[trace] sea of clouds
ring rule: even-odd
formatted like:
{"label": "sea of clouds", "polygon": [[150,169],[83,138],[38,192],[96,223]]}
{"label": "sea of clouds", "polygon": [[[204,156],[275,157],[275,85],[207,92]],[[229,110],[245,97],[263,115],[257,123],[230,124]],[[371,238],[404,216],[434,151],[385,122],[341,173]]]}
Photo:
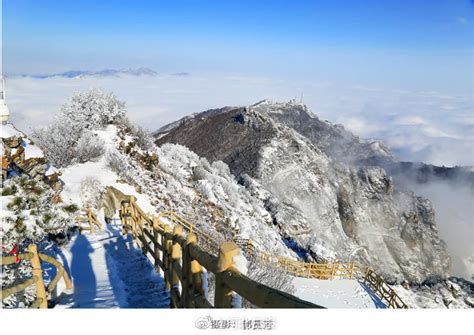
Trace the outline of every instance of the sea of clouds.
{"label": "sea of clouds", "polygon": [[[97,77],[91,76],[76,78],[55,77],[44,79],[28,77],[7,77],[7,99],[11,112],[11,121],[20,129],[28,133],[32,128],[47,125],[65,101],[75,92],[97,87],[114,92],[120,99],[126,101],[129,118],[152,131],[183,116],[217,107],[249,105],[266,98],[276,101],[285,101],[295,98],[303,100],[319,118],[342,124],[361,138],[378,138],[388,145],[399,159],[410,161],[421,161],[438,165],[453,166],[457,165],[474,166],[474,98],[470,95],[451,94],[429,91],[411,91],[362,86],[344,86],[329,82],[298,81],[236,75],[181,75]],[[469,279],[474,273],[474,263],[466,263],[467,258],[474,255],[472,240],[474,233],[474,191],[467,186],[454,189],[445,184],[413,185],[414,192],[433,200],[441,235],[446,241],[453,260],[453,273]]]}
{"label": "sea of clouds", "polygon": [[185,115],[216,107],[248,105],[266,98],[276,101],[285,101],[293,98],[302,99],[320,118],[341,124],[362,138],[374,138],[383,140],[400,159],[450,166],[459,165],[474,166],[474,98],[469,95],[456,95],[437,92],[409,91],[358,86],[343,86],[328,82],[295,81],[235,75],[192,75],[131,76],[66,78],[60,77],[41,79],[29,77],[11,77],[7,79],[8,101],[12,114],[12,121],[27,132],[30,128],[47,124],[60,107],[74,92],[96,87],[112,91],[126,103],[131,119],[152,131]]}

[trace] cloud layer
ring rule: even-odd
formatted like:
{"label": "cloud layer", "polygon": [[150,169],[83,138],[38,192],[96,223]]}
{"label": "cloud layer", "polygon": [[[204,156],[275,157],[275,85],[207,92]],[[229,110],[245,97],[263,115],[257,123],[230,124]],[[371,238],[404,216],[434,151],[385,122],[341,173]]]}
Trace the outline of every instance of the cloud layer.
{"label": "cloud layer", "polygon": [[[185,115],[227,105],[249,105],[265,98],[281,101],[303,97],[304,102],[321,118],[340,123],[361,137],[382,139],[402,160],[419,161],[441,165],[474,165],[474,105],[472,97],[434,92],[416,92],[361,86],[346,87],[329,82],[285,81],[262,77],[201,75],[177,76],[169,75],[153,77],[87,77],[76,79],[57,77],[45,79],[36,79],[25,77],[8,77],[8,100],[14,124],[27,133],[31,128],[48,124],[62,104],[75,92],[97,86],[115,92],[119,98],[126,101],[130,118],[152,131]],[[464,260],[474,252],[471,241],[473,230],[472,212],[473,192],[468,189],[450,189],[447,185],[434,185],[417,186],[416,192],[431,199],[435,207],[441,235],[446,241],[453,260],[453,272],[469,278],[474,270],[463,264]]]}
{"label": "cloud layer", "polygon": [[97,86],[115,92],[119,98],[126,101],[131,119],[152,131],[185,115],[227,105],[248,105],[265,98],[281,101],[303,97],[303,101],[321,118],[340,123],[361,137],[381,139],[403,160],[422,161],[439,165],[474,165],[474,104],[472,96],[447,94],[436,92],[420,92],[386,89],[361,85],[348,87],[329,82],[319,82],[279,80],[270,78],[235,75],[193,75],[185,76],[164,75],[153,77],[144,76],[61,78],[36,79],[27,77],[12,77],[8,79],[8,101],[15,124],[26,131],[31,127],[47,124],[60,107],[74,92]]}

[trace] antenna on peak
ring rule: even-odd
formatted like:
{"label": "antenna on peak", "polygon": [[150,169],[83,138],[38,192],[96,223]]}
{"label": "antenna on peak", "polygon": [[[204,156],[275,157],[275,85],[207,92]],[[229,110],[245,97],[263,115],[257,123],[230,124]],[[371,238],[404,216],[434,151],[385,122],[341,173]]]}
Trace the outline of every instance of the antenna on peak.
{"label": "antenna on peak", "polygon": [[300,99],[300,103],[303,103],[303,92],[301,92]]}

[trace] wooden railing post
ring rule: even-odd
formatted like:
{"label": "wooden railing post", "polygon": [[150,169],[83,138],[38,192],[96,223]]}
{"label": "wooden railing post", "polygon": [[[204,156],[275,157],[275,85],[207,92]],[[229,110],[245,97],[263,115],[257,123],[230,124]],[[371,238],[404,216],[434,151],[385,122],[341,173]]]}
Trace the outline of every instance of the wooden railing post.
{"label": "wooden railing post", "polygon": [[94,219],[92,214],[92,210],[89,208],[86,209],[87,213],[87,217],[90,229],[91,234],[95,233],[94,232]]}
{"label": "wooden railing post", "polygon": [[102,230],[102,228],[103,228],[96,215],[90,208],[88,212],[88,217],[91,225],[95,225],[96,226],[98,230]]}
{"label": "wooden railing post", "polygon": [[145,222],[145,218],[137,211],[136,222],[137,241],[137,245],[141,245],[141,247],[143,255],[146,255],[147,251],[146,246],[146,239],[144,231],[145,227],[144,222]]}
{"label": "wooden railing post", "polygon": [[185,247],[183,253],[183,281],[182,286],[183,308],[192,308],[194,300],[193,280],[192,263],[192,257],[191,259],[189,248],[191,244],[195,244],[197,241],[196,235],[192,232],[187,235]]}
{"label": "wooden railing post", "polygon": [[203,281],[202,272],[203,274],[203,269],[201,265],[197,260],[193,260],[191,263],[191,269],[193,285],[192,292],[193,290],[193,301],[195,305],[195,299],[199,297],[203,298],[204,299],[208,299],[207,292],[204,288]]}
{"label": "wooden railing post", "polygon": [[[171,298],[172,309],[173,308],[183,307],[181,303],[181,295],[179,291],[180,278],[176,269],[178,264],[180,264],[182,256],[182,249],[180,244],[174,239],[171,250],[171,291],[172,289]],[[174,238],[183,236],[183,230],[181,226],[175,225],[173,230],[173,234]],[[181,270],[183,267],[181,265]]]}
{"label": "wooden railing post", "polygon": [[162,243],[164,250],[162,254],[162,261],[164,274],[165,284],[165,288],[169,290],[171,288],[170,281],[167,279],[171,277],[169,260],[169,256],[171,252],[171,241],[167,238],[166,233],[171,233],[171,227],[167,224],[163,226],[164,232],[164,233],[162,237]]}
{"label": "wooden railing post", "polygon": [[159,222],[159,218],[157,217],[153,217],[153,234],[154,254],[154,266],[157,271],[160,272],[159,264],[159,260],[161,259],[160,255],[161,255],[160,251],[158,237],[159,239],[159,233],[158,231],[160,223]]}
{"label": "wooden railing post", "polygon": [[222,273],[234,265],[233,257],[240,254],[240,250],[238,246],[233,242],[224,242],[219,249],[219,253],[217,267],[215,275],[216,279],[215,284],[215,293],[214,306],[217,308],[232,308],[232,291],[225,283],[222,278]]}
{"label": "wooden railing post", "polygon": [[131,229],[132,221],[132,212],[130,200],[127,204],[126,208],[125,206],[126,213],[128,220],[126,220],[125,233],[124,235],[127,235]]}
{"label": "wooden railing post", "polygon": [[336,271],[336,264],[338,263],[333,263],[332,266],[330,277],[330,279],[333,279]]}
{"label": "wooden railing post", "polygon": [[[200,263],[189,255],[189,259],[190,261],[189,265],[190,269],[188,281],[191,281],[191,285],[192,285],[190,294],[188,296],[188,306],[197,308],[205,306],[201,303],[208,298],[208,297],[204,289],[202,273],[203,273],[203,268]],[[197,244],[197,236],[193,233],[189,233],[187,238],[186,245],[188,255],[191,245]]]}
{"label": "wooden railing post", "polygon": [[127,235],[126,223],[126,219],[124,215],[125,213],[126,215],[126,209],[124,204],[122,201],[121,205],[121,209],[119,211],[119,215],[121,222],[122,226],[121,229],[121,233],[123,236]]}
{"label": "wooden railing post", "polygon": [[94,228],[92,222],[92,220],[90,214],[90,209],[88,208],[86,208],[86,213],[87,221],[89,226],[89,230],[92,235],[94,232]]}
{"label": "wooden railing post", "polygon": [[36,282],[36,291],[37,299],[42,299],[39,305],[39,308],[48,308],[47,301],[47,297],[42,275],[41,262],[39,257],[37,248],[36,244],[30,244],[27,250],[33,254],[31,261],[32,267],[32,276],[39,278]]}
{"label": "wooden railing post", "polygon": [[134,241],[136,241],[137,235],[136,227],[137,221],[136,223],[137,217],[136,209],[135,207],[136,197],[134,196],[130,196],[130,222],[132,230],[132,236]]}

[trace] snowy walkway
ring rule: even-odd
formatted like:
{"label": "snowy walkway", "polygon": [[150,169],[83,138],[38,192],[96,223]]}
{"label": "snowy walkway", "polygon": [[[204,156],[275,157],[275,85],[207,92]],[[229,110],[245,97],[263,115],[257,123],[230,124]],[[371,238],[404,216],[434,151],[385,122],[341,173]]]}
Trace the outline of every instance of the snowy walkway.
{"label": "snowy walkway", "polygon": [[[163,278],[156,272],[151,263],[142,253],[140,249],[133,246],[131,235],[121,237],[118,218],[113,225],[106,225],[104,231],[93,234],[85,233],[75,235],[65,249],[62,249],[63,263],[69,264],[65,267],[72,276],[74,287],[74,295],[60,297],[56,308],[169,308],[169,293],[164,288]],[[387,308],[367,287],[356,280],[319,280],[304,278],[294,278],[294,284],[296,288],[295,296],[329,308]]]}
{"label": "snowy walkway", "polygon": [[75,235],[68,245],[66,253],[74,285],[74,294],[67,298],[61,299],[55,308],[169,308],[169,293],[165,291],[162,277],[156,273],[150,261],[142,254],[140,249],[134,247],[130,236],[122,237],[118,226],[106,225],[105,231],[94,234],[85,233]]}

